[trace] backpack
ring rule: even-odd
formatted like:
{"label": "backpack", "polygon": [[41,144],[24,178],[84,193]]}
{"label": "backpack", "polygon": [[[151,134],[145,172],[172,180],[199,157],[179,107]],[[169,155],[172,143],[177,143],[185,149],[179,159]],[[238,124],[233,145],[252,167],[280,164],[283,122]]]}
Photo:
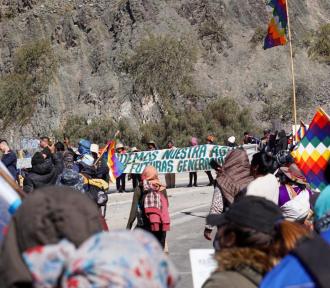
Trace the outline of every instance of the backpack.
{"label": "backpack", "polygon": [[92,200],[100,207],[104,206],[104,217],[105,215],[106,209],[106,205],[108,201],[108,196],[106,192],[107,192],[109,188],[109,184],[105,181],[102,179],[91,179],[87,177],[84,175],[82,175],[84,179],[84,186],[86,193],[90,198]]}

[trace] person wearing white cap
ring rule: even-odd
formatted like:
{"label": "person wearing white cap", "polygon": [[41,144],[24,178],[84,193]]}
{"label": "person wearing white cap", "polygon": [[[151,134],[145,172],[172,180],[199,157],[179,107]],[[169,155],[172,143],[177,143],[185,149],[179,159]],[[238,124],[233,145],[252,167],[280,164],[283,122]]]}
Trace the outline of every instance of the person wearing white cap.
{"label": "person wearing white cap", "polygon": [[[124,173],[123,172],[116,180],[116,186],[117,190],[119,193],[126,192],[125,189],[126,178],[126,174]],[[121,154],[126,154],[126,151],[124,145],[122,143],[118,143],[117,145],[116,143],[116,153]]]}
{"label": "person wearing white cap", "polygon": [[99,154],[99,145],[95,144],[91,144],[90,149],[92,155],[96,162],[97,158],[98,160]]}
{"label": "person wearing white cap", "polygon": [[227,141],[227,146],[231,147],[235,147],[237,146],[236,141],[236,137],[234,136],[230,136]]}

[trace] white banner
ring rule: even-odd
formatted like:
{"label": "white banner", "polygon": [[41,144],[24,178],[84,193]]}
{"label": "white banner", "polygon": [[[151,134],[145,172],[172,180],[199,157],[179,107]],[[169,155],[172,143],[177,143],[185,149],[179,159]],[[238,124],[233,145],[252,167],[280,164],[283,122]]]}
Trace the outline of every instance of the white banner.
{"label": "white banner", "polygon": [[31,160],[33,158],[24,158],[22,159],[17,159],[17,169],[27,169],[32,167]]}
{"label": "white banner", "polygon": [[124,165],[125,169],[124,173],[141,174],[146,166],[153,166],[157,169],[159,173],[178,173],[211,170],[210,161],[213,159],[222,165],[228,152],[233,149],[245,149],[250,159],[258,150],[258,146],[254,144],[250,145],[244,145],[239,147],[233,148],[217,145],[204,145],[182,148],[169,149],[131,153],[117,155],[120,162]]}

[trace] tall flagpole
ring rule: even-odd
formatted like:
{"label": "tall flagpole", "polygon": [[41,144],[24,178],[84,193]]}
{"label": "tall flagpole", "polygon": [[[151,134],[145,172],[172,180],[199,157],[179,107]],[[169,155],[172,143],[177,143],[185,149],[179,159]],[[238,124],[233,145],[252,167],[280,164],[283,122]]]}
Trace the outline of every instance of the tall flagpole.
{"label": "tall flagpole", "polygon": [[291,67],[292,80],[293,92],[293,101],[292,99],[293,107],[293,112],[294,130],[293,128],[294,138],[292,139],[295,139],[297,131],[297,117],[296,98],[296,94],[295,75],[294,71],[293,52],[292,43],[291,28],[290,24],[289,5],[289,0],[286,0],[286,8],[288,24],[288,28],[289,44],[290,49]]}

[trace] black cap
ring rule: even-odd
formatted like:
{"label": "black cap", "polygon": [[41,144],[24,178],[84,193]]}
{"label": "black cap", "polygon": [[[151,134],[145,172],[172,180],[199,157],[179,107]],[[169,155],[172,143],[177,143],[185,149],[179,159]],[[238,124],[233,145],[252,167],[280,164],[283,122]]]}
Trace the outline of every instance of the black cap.
{"label": "black cap", "polygon": [[227,223],[234,223],[242,226],[247,227],[254,229],[259,232],[270,234],[274,231],[275,224],[279,221],[283,219],[282,213],[279,207],[272,202],[264,198],[255,196],[246,196],[241,199],[233,204],[225,213],[219,215],[217,214],[212,214],[207,217],[207,224],[214,226],[221,226]]}

